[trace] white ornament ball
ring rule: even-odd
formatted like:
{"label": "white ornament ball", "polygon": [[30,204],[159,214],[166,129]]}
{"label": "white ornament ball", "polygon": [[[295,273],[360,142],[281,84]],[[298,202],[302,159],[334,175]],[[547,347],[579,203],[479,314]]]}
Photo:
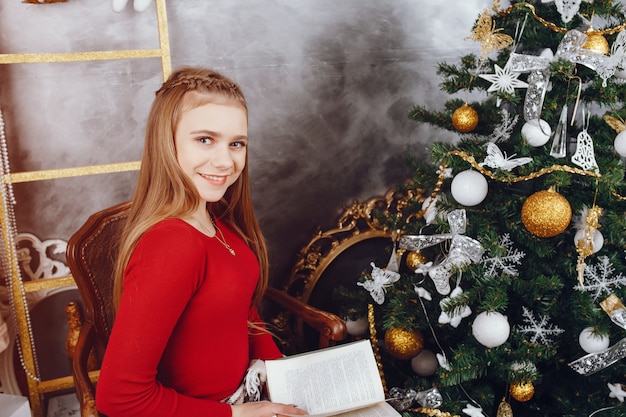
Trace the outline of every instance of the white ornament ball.
{"label": "white ornament ball", "polygon": [[593,327],[587,327],[580,332],[579,339],[579,343],[581,347],[585,352],[590,353],[595,353],[600,352],[605,350],[609,347],[610,341],[609,337],[606,335],[600,335],[596,334]]}
{"label": "white ornament ball", "polygon": [[479,343],[488,348],[494,348],[499,346],[506,342],[510,334],[510,326],[507,317],[497,312],[483,312],[478,314],[472,325],[472,334]]}
{"label": "white ornament ball", "polygon": [[550,125],[542,119],[538,120],[532,120],[527,122],[522,126],[521,134],[523,138],[530,146],[535,147],[539,147],[545,145],[548,141],[552,133]]}
{"label": "white ornament ball", "polygon": [[411,366],[413,370],[417,375],[421,376],[426,377],[434,375],[438,368],[438,361],[436,355],[431,351],[426,349],[422,349],[416,356],[411,359]]}
{"label": "white ornament ball", "polygon": [[475,170],[469,169],[456,174],[451,183],[451,194],[455,201],[464,206],[474,206],[482,202],[486,198],[488,191],[488,183],[484,176]]}
{"label": "white ornament ball", "polygon": [[626,79],[626,69],[619,68],[615,71],[614,76],[615,77],[621,79]]}
{"label": "white ornament ball", "polygon": [[355,320],[345,320],[345,322],[348,334],[352,336],[361,336],[365,335],[368,331],[369,327],[369,323],[366,317],[362,317]]}
{"label": "white ornament ball", "polygon": [[[604,239],[602,233],[598,230],[596,230],[593,236],[592,242],[593,242],[592,254],[597,253],[603,246]],[[576,233],[574,237],[574,244],[577,245],[579,240],[583,239],[585,234],[584,229],[579,229]]]}
{"label": "white ornament ball", "polygon": [[620,156],[625,157],[626,157],[626,130],[624,130],[617,135],[614,141],[614,146],[615,150]]}

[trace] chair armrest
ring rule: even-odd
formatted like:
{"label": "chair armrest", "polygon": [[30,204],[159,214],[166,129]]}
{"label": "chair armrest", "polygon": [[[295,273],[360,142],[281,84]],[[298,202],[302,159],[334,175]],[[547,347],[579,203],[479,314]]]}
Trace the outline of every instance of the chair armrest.
{"label": "chair armrest", "polygon": [[85,322],[81,326],[80,331],[72,359],[72,373],[74,378],[76,393],[79,401],[82,417],[98,417],[98,413],[95,405],[95,388],[90,378],[88,364],[90,352],[94,349],[96,339],[95,327],[90,323]]}
{"label": "chair armrest", "polygon": [[347,335],[347,328],[344,320],[335,314],[318,309],[299,300],[282,291],[272,287],[268,287],[265,294],[267,298],[292,312],[313,328],[320,333],[320,347],[328,347],[331,342],[338,342],[346,339]]}

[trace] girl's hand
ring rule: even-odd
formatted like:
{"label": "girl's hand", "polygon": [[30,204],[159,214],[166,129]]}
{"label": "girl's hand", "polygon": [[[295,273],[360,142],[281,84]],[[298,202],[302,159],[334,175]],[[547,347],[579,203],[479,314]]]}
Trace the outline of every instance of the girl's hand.
{"label": "girl's hand", "polygon": [[306,411],[299,408],[295,405],[291,405],[271,402],[267,401],[258,401],[235,405],[231,405],[232,413],[232,417],[278,417],[292,415],[309,415]]}

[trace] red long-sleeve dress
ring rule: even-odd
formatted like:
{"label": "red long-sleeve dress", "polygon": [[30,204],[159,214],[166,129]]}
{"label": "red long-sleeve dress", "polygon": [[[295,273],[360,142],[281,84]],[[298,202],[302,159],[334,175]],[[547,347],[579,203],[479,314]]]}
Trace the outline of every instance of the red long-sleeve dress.
{"label": "red long-sleeve dress", "polygon": [[242,239],[225,224],[217,222],[226,240],[236,253],[235,257],[215,238],[208,237],[180,219],[167,219],[155,225],[141,237],[125,271],[124,291],[105,355],[96,391],[96,405],[100,412],[110,417],[138,416],[161,417],[191,417],[196,416],[231,417],[230,406],[220,401],[233,393],[240,384],[251,359],[275,359],[282,355],[270,335],[265,333],[250,335],[247,321],[260,322],[258,310],[251,306],[251,299],[258,279],[259,269],[256,257]]}

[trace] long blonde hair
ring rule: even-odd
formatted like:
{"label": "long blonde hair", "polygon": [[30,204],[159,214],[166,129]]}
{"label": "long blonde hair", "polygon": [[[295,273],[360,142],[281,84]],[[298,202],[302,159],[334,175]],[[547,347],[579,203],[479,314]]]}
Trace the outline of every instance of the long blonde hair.
{"label": "long blonde hair", "polygon": [[[208,103],[240,106],[247,112],[247,105],[243,94],[237,84],[217,72],[205,68],[183,67],[173,72],[157,92],[147,122],[145,141],[137,185],[122,240],[114,274],[114,305],[118,307],[123,287],[123,273],[140,237],[152,226],[163,219],[189,216],[198,206],[200,199],[195,187],[179,166],[174,143],[174,133],[183,112]],[[247,152],[245,167],[236,182],[230,186],[220,201],[206,204],[208,211],[214,216],[227,223],[245,239],[256,256],[260,266],[260,274],[253,298],[253,303],[258,306],[268,284],[268,263],[266,246],[251,202]]]}

